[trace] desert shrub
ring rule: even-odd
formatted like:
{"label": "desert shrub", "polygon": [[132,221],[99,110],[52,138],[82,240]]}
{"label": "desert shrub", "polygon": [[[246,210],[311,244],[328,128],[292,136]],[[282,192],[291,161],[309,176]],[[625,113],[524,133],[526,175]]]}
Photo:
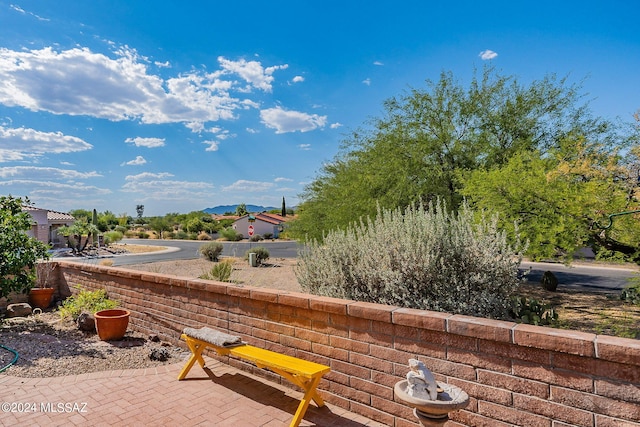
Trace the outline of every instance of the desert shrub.
{"label": "desert shrub", "polygon": [[262,236],[257,234],[255,234],[249,238],[249,241],[254,242],[256,242],[264,240]]}
{"label": "desert shrub", "polygon": [[197,235],[197,240],[203,241],[208,240],[212,240],[211,236],[208,234],[203,232]]}
{"label": "desert shrub", "polygon": [[201,245],[198,251],[200,255],[211,261],[218,262],[219,257],[223,250],[223,245],[218,242],[212,242]]}
{"label": "desert shrub", "polygon": [[248,260],[250,252],[251,253],[256,253],[256,259],[258,264],[261,264],[268,259],[270,255],[268,249],[264,247],[260,246],[257,247],[253,248],[252,248],[245,252],[245,257],[243,259]]}
{"label": "desert shrub", "polygon": [[631,284],[625,287],[621,292],[620,298],[624,301],[628,302],[635,305],[640,305],[640,277],[635,277],[631,279],[630,278]]}
{"label": "desert shrub", "polygon": [[234,229],[230,227],[222,230],[219,233],[222,239],[230,241],[237,241],[242,240],[242,235],[238,233],[235,229]]}
{"label": "desert shrub", "polygon": [[149,233],[148,233],[144,231],[140,231],[137,233],[137,237],[141,239],[148,239],[150,237]]}
{"label": "desert shrub", "polygon": [[115,231],[122,233],[123,235],[128,231],[126,227],[119,225],[115,227],[114,230]]}
{"label": "desert shrub", "polygon": [[558,320],[558,314],[551,305],[540,302],[535,299],[530,299],[520,296],[514,296],[511,298],[512,304],[512,317],[516,319],[519,322],[535,325],[550,325]]}
{"label": "desert shrub", "polygon": [[179,230],[174,233],[174,237],[175,239],[184,240],[188,239],[188,235],[185,231],[181,230]]}
{"label": "desert shrub", "polygon": [[231,274],[233,270],[233,260],[224,260],[224,261],[217,263],[211,268],[209,272],[206,272],[199,276],[199,278],[209,280],[215,280],[225,282],[229,281]]}
{"label": "desert shrub", "polygon": [[175,236],[174,232],[169,231],[165,231],[163,234],[164,239],[174,239],[175,237]]}
{"label": "desert shrub", "polygon": [[120,241],[123,237],[122,233],[118,231],[111,231],[104,233],[104,243],[107,245]]}
{"label": "desert shrub", "polygon": [[465,204],[458,213],[448,213],[443,203],[437,203],[426,208],[422,206],[410,207],[405,210],[379,210],[376,217],[327,234],[322,242],[315,241],[307,242],[306,249],[300,252],[296,275],[303,289],[313,294],[413,308],[441,311],[495,318],[509,318],[510,298],[522,282],[517,273],[524,245],[508,243],[506,234],[497,229],[497,218],[478,215]]}
{"label": "desert shrub", "polygon": [[93,314],[98,311],[115,308],[119,304],[114,300],[107,299],[107,292],[103,289],[99,289],[94,291],[90,291],[79,287],[79,292],[74,296],[68,297],[62,304],[59,309],[59,313],[62,318],[71,318],[75,321],[80,314],[85,311]]}
{"label": "desert shrub", "polygon": [[268,240],[268,239],[272,239],[273,237],[273,233],[267,233],[269,232],[262,234],[263,239]]}

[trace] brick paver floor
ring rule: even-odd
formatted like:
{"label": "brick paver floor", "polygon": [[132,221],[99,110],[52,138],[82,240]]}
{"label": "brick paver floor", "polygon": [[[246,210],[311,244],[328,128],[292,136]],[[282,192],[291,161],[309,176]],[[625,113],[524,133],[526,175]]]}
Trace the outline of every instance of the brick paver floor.
{"label": "brick paver floor", "polygon": [[[56,378],[22,378],[0,374],[0,426],[200,426],[233,427],[258,426],[273,427],[288,426],[298,405],[301,393],[229,366],[210,358],[206,358],[209,373],[195,365],[185,380],[176,380],[182,364],[165,365],[160,368],[101,372]],[[329,404],[319,409],[312,402],[300,426],[382,427],[379,423]]]}

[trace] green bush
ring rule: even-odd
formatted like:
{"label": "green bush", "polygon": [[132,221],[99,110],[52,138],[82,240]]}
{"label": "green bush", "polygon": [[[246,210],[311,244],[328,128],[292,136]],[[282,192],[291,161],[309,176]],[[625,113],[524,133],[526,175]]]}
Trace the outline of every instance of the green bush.
{"label": "green bush", "polygon": [[270,255],[268,250],[264,247],[260,246],[247,250],[245,253],[244,260],[248,260],[250,252],[251,253],[256,253],[257,261],[258,264],[261,264],[268,259]]}
{"label": "green bush", "polygon": [[535,299],[529,299],[525,297],[517,296],[511,297],[512,305],[512,315],[517,321],[528,324],[539,325],[550,325],[558,320],[558,314],[552,306],[540,302]]}
{"label": "green bush", "polygon": [[122,233],[123,235],[128,231],[126,227],[119,225],[115,227],[114,231],[116,231]]}
{"label": "green bush", "polygon": [[264,238],[262,239],[268,240],[273,238],[273,233],[264,233],[262,237]]}
{"label": "green bush", "polygon": [[475,212],[464,204],[458,213],[448,213],[442,202],[428,207],[410,207],[405,210],[378,210],[377,218],[353,224],[346,229],[329,232],[322,242],[315,241],[307,242],[306,249],[300,252],[296,275],[303,289],[313,294],[413,308],[432,310],[494,318],[509,318],[510,300],[522,281],[518,276],[521,253],[525,248],[517,242],[515,246],[508,244],[506,234],[497,230],[497,217],[487,218],[482,214],[474,221]]}
{"label": "green bush", "polygon": [[115,308],[119,305],[116,301],[108,299],[106,291],[102,289],[91,291],[80,288],[78,294],[67,298],[59,308],[59,313],[62,318],[71,318],[75,321],[83,311],[89,312],[93,314],[98,311]]}
{"label": "green bush", "polygon": [[230,277],[233,270],[233,260],[225,260],[214,265],[209,272],[206,272],[199,276],[199,278],[209,280],[215,280],[224,282],[228,282]]}
{"label": "green bush", "polygon": [[150,235],[149,234],[149,233],[142,231],[141,231],[137,233],[137,237],[141,239],[148,239]]}
{"label": "green bush", "polygon": [[104,243],[107,245],[120,241],[123,237],[122,233],[118,231],[112,231],[104,233]]}
{"label": "green bush", "polygon": [[201,245],[198,251],[200,255],[211,261],[218,262],[219,257],[223,250],[223,245],[218,242],[212,242]]}
{"label": "green bush", "polygon": [[242,235],[238,233],[235,229],[234,229],[230,227],[224,229],[219,232],[221,237],[226,240],[231,241],[237,241],[242,240]]}
{"label": "green bush", "polygon": [[631,279],[632,283],[623,289],[620,296],[621,300],[628,302],[635,305],[640,305],[640,278]]}
{"label": "green bush", "polygon": [[258,234],[255,234],[249,238],[249,241],[252,242],[256,242],[264,240],[262,236]]}

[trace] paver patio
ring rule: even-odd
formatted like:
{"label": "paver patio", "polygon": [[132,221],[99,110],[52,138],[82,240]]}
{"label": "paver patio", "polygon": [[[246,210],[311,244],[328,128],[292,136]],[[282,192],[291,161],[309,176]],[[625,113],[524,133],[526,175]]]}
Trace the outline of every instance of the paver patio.
{"label": "paver patio", "polygon": [[[101,372],[56,378],[23,378],[0,374],[1,425],[60,426],[200,426],[233,427],[256,426],[278,427],[289,425],[299,403],[302,393],[239,370],[210,358],[206,358],[207,371],[196,366],[183,381],[176,380],[183,363],[167,365],[158,368]],[[318,408],[311,404],[300,426],[378,427],[382,424],[329,404]]]}

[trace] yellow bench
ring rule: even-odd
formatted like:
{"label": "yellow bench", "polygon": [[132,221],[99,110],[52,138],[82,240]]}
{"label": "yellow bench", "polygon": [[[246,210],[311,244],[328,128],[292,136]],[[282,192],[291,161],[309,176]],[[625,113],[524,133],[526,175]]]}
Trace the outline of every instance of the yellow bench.
{"label": "yellow bench", "polygon": [[298,427],[312,399],[319,407],[325,406],[316,389],[323,375],[330,371],[330,367],[320,364],[241,343],[232,344],[228,346],[224,345],[218,340],[211,340],[207,338],[207,333],[222,334],[209,328],[202,328],[198,330],[191,329],[192,334],[187,327],[181,336],[186,342],[192,354],[178,376],[178,380],[184,379],[196,361],[204,368],[205,364],[202,354],[207,347],[211,347],[220,355],[226,356],[231,355],[252,362],[260,369],[266,368],[280,375],[304,390],[304,395],[291,422],[289,427]]}

